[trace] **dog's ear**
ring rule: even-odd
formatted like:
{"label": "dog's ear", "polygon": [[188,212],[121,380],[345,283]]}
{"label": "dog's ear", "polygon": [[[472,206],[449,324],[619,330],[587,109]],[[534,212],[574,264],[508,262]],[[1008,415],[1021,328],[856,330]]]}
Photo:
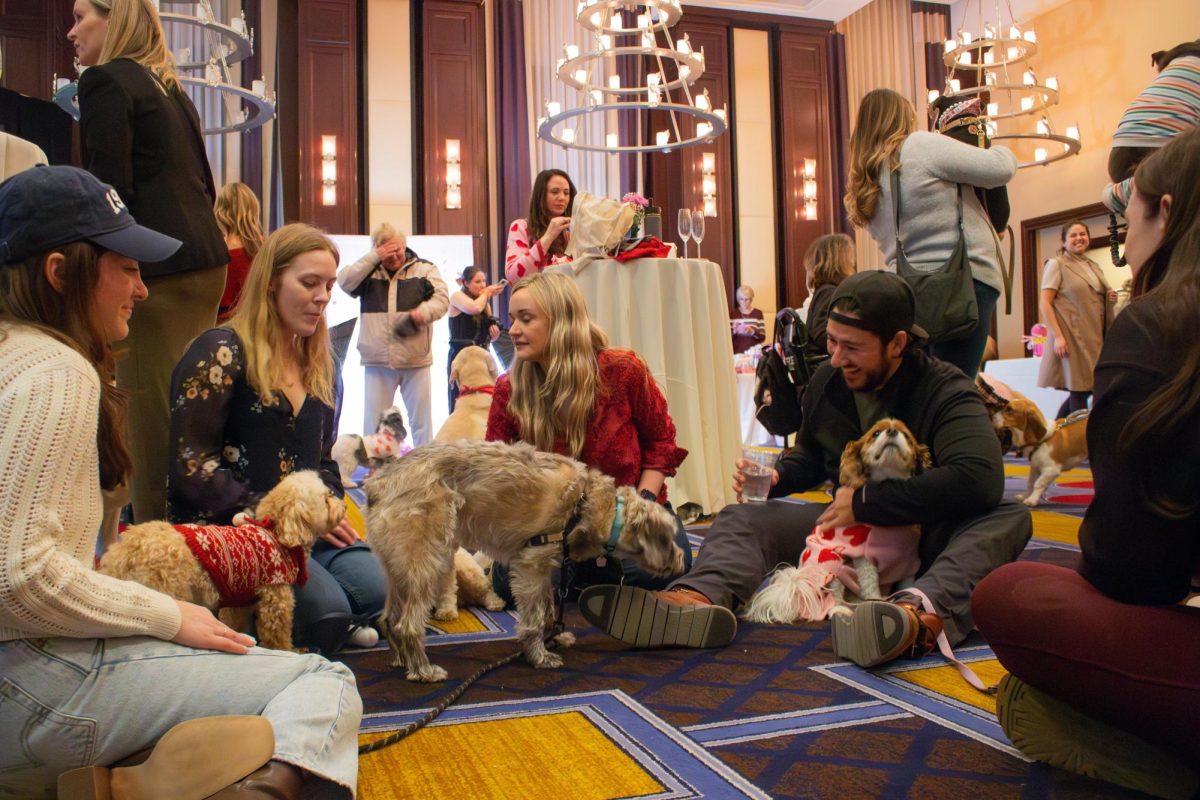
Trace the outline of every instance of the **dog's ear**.
{"label": "dog's ear", "polygon": [[915,470],[916,474],[920,474],[933,468],[930,448],[922,444],[916,444],[915,452],[917,465]]}
{"label": "dog's ear", "polygon": [[866,436],[848,443],[843,452],[840,464],[839,482],[843,486],[854,488],[860,487],[866,483],[866,468],[862,458],[862,452],[867,443],[869,443],[870,431]]}
{"label": "dog's ear", "polygon": [[491,381],[493,384],[498,380],[499,374],[499,370],[495,359],[488,351],[488,356],[486,360]]}
{"label": "dog's ear", "polygon": [[449,376],[449,384],[458,389],[460,382],[460,375],[462,363],[458,357],[456,356],[452,364]]}
{"label": "dog's ear", "polygon": [[1039,412],[1035,408],[1025,411],[1026,418],[1024,427],[1025,445],[1031,445],[1039,442],[1046,437],[1047,429],[1046,423],[1042,418]]}

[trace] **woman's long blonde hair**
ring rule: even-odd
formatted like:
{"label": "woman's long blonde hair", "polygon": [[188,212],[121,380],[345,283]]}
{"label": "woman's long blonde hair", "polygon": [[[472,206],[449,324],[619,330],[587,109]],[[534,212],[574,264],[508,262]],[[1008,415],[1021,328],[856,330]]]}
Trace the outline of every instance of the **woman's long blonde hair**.
{"label": "woman's long blonde hair", "polygon": [[214,207],[215,215],[218,225],[225,236],[235,235],[241,239],[247,257],[252,260],[262,246],[263,236],[260,220],[260,204],[253,191],[246,184],[239,182],[232,182],[223,186],[218,193]]}
{"label": "woman's long blonde hair", "polygon": [[892,171],[900,166],[900,148],[904,141],[916,128],[916,114],[911,102],[895,91],[881,88],[873,90],[864,97],[859,110],[850,143],[849,182],[844,202],[851,223],[858,227],[865,227],[876,214],[880,194],[879,173],[885,162]]}
{"label": "woman's long blonde hair", "polygon": [[584,298],[574,280],[565,275],[554,273],[536,273],[517,281],[512,294],[525,291],[548,317],[549,332],[543,364],[516,359],[510,371],[511,395],[509,410],[519,423],[522,440],[543,451],[553,452],[558,441],[565,440],[569,455],[577,459],[582,452],[589,422],[594,409],[597,394],[602,391],[597,354],[608,347],[607,335],[590,321]]}
{"label": "woman's long blonde hair", "polygon": [[836,233],[822,236],[812,242],[804,255],[803,262],[807,276],[808,289],[813,290],[825,284],[837,286],[843,279],[856,271],[856,254],[853,240],[845,234]]}
{"label": "woman's long blonde hair", "polygon": [[171,89],[180,89],[173,56],[167,47],[159,14],[152,0],[90,0],[91,4],[108,19],[107,34],[97,63],[104,64],[119,58],[126,58],[134,61],[149,69]]}
{"label": "woman's long blonde hair", "polygon": [[[314,251],[327,251],[337,263],[340,257],[336,245],[318,229],[299,223],[292,223],[281,228],[268,236],[254,259],[234,315],[228,324],[238,335],[244,346],[247,378],[252,388],[265,400],[271,400],[274,390],[283,386],[285,360],[279,356],[293,347],[283,329],[274,300],[275,279],[301,255]],[[326,322],[323,315],[314,333],[302,340],[296,349],[305,392],[330,407],[334,406],[334,367]]]}

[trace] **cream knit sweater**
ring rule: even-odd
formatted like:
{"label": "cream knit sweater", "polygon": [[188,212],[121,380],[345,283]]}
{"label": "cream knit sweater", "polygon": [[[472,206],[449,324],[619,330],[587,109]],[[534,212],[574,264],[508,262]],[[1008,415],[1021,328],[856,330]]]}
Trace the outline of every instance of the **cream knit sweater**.
{"label": "cream knit sweater", "polygon": [[102,513],[96,437],[100,390],[99,376],[85,358],[67,346],[25,325],[0,324],[0,485],[0,641],[57,636],[95,638],[147,635],[170,640],[179,630],[181,619],[177,604],[167,596],[134,583],[98,574],[92,567],[95,544]]}

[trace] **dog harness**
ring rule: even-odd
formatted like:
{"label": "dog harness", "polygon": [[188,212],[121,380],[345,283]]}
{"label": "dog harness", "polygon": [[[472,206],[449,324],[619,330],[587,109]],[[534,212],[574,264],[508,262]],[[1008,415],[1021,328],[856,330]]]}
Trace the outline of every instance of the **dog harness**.
{"label": "dog harness", "polygon": [[902,580],[915,576],[920,564],[916,554],[917,535],[912,526],[886,527],[858,524],[853,526],[839,527],[821,533],[816,527],[806,540],[806,548],[800,559],[799,576],[815,590],[816,607],[804,608],[803,618],[813,620],[824,619],[835,606],[836,600],[826,587],[835,578],[856,593],[860,591],[857,572],[850,562],[857,558],[866,557],[876,566],[881,593],[886,594],[892,585]]}
{"label": "dog harness", "polygon": [[1060,430],[1076,423],[1087,420],[1090,413],[1088,409],[1081,409],[1071,413],[1063,419],[1057,420],[1055,424],[1042,439],[1034,443],[1024,445],[1020,450],[1022,457],[1029,459],[1037,448],[1044,443],[1048,441]]}
{"label": "dog harness", "polygon": [[253,605],[257,599],[257,589],[270,585],[304,585],[307,579],[307,556],[303,547],[285,548],[274,535],[272,519],[249,520],[238,526],[195,525],[185,524],[173,526],[184,539],[197,560],[211,578],[220,595],[222,607],[237,607]]}
{"label": "dog harness", "polygon": [[494,395],[495,389],[495,385],[484,385],[486,386],[472,387],[464,387],[460,389],[458,395],[460,398],[471,394],[483,394]]}

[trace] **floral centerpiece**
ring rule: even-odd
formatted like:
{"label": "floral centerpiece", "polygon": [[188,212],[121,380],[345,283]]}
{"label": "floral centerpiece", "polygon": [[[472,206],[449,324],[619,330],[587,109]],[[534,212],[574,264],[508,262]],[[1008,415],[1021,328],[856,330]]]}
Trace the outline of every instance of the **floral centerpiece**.
{"label": "floral centerpiece", "polygon": [[635,214],[633,222],[629,230],[628,238],[636,238],[638,235],[649,204],[647,198],[635,192],[628,192],[622,198],[622,202],[632,204],[635,209]]}

